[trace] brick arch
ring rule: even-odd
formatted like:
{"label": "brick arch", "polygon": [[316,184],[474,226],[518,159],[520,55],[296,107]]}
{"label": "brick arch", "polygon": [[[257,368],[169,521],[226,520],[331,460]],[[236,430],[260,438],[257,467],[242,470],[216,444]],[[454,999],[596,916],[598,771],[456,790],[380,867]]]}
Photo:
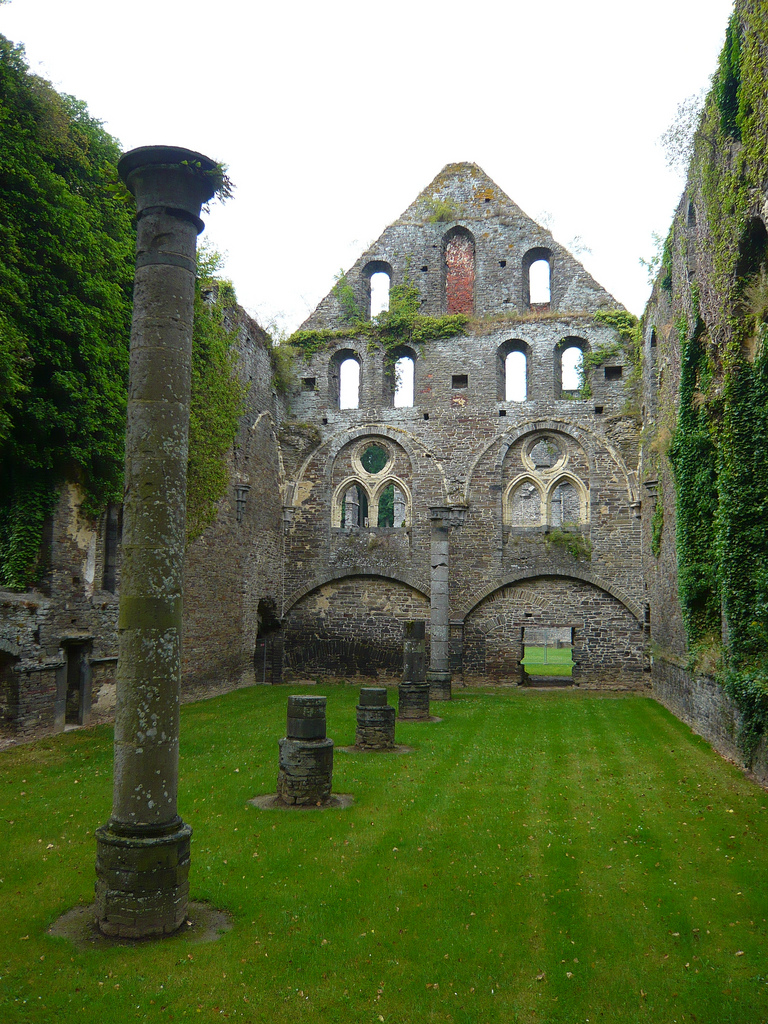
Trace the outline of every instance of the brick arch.
{"label": "brick arch", "polygon": [[304,586],[295,591],[284,603],[283,616],[300,600],[326,584],[348,578],[379,578],[401,583],[413,589],[429,600],[430,596],[430,588],[425,585],[413,574],[405,572],[390,572],[380,571],[376,573],[370,573],[352,572],[347,568],[322,574],[317,576]]}
{"label": "brick arch", "polygon": [[456,615],[458,619],[464,620],[482,603],[494,594],[505,588],[521,582],[549,577],[559,577],[565,579],[574,579],[591,585],[611,596],[626,608],[638,622],[642,622],[644,617],[643,610],[640,605],[621,590],[595,573],[572,566],[568,571],[549,568],[545,574],[538,570],[509,574],[472,596]]}

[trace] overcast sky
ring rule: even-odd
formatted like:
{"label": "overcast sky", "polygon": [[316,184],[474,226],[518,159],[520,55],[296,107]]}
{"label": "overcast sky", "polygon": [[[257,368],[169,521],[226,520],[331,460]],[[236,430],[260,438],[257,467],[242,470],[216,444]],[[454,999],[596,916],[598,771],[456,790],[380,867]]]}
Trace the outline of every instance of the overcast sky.
{"label": "overcast sky", "polygon": [[126,149],[152,144],[182,145],[227,163],[237,191],[229,203],[212,207],[205,234],[226,256],[225,273],[233,280],[241,303],[262,322],[294,330],[332,286],[336,272],[349,267],[449,161],[475,161],[529,216],[545,221],[566,247],[578,235],[592,251],[578,256],[597,280],[634,313],[641,313],[650,288],[638,258],[653,255],[652,233],[666,234],[684,182],[666,168],[658,138],[673,119],[679,102],[707,86],[723,41],[732,0],[541,0],[459,3],[454,0],[388,0],[374,4],[347,0],[156,0],[13,0],[0,8],[0,33],[25,46],[31,69],[84,101]]}

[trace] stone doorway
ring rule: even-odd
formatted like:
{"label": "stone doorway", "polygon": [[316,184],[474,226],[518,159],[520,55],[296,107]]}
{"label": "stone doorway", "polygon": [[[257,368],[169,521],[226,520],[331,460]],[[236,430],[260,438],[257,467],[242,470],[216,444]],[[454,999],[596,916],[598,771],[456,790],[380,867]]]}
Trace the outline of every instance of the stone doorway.
{"label": "stone doorway", "polygon": [[522,627],[522,645],[523,655],[521,663],[523,685],[573,685],[573,628],[569,626],[536,626]]}

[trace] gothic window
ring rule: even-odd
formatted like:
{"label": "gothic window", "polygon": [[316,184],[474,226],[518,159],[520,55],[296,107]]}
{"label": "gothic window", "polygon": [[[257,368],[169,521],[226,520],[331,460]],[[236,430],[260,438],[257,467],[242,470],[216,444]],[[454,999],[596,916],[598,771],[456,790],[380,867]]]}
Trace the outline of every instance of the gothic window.
{"label": "gothic window", "polygon": [[580,397],[583,382],[582,377],[583,356],[588,350],[587,342],[583,339],[576,337],[566,337],[560,341],[555,350],[555,397],[576,399]]}
{"label": "gothic window", "polygon": [[415,363],[414,359],[409,355],[403,355],[396,360],[394,368],[395,376],[394,408],[409,408],[414,406]]}
{"label": "gothic window", "polygon": [[363,301],[367,307],[368,318],[371,319],[389,309],[390,290],[393,272],[390,264],[385,261],[376,260],[370,262],[364,267],[361,275],[364,289]]}
{"label": "gothic window", "polygon": [[369,523],[368,510],[368,501],[365,489],[359,485],[354,484],[345,491],[342,501],[341,514],[341,522],[344,528],[359,528],[368,527]]}
{"label": "gothic window", "polygon": [[550,510],[549,523],[554,527],[572,526],[580,523],[582,519],[580,495],[573,483],[567,480],[559,480],[550,493]]}
{"label": "gothic window", "polygon": [[508,524],[515,527],[533,527],[541,525],[541,495],[537,486],[531,480],[527,479],[516,485],[509,495],[508,504]]}

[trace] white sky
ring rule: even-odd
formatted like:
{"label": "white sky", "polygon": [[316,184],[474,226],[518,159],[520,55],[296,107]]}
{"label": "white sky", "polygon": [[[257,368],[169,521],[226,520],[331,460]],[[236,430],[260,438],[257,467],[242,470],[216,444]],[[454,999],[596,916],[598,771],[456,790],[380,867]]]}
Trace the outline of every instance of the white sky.
{"label": "white sky", "polygon": [[13,0],[0,8],[0,32],[26,48],[31,69],[84,101],[126,149],[152,144],[184,145],[228,164],[236,189],[234,200],[212,207],[205,236],[226,255],[225,273],[233,280],[241,303],[263,323],[294,330],[331,287],[338,269],[347,269],[449,161],[474,160],[530,217],[545,219],[562,245],[579,235],[593,253],[578,256],[597,280],[635,313],[640,313],[650,290],[639,258],[653,255],[652,231],[666,235],[683,182],[666,168],[658,138],[673,118],[679,102],[707,85],[722,44],[732,0],[538,0],[459,3],[454,0],[225,0]]}

